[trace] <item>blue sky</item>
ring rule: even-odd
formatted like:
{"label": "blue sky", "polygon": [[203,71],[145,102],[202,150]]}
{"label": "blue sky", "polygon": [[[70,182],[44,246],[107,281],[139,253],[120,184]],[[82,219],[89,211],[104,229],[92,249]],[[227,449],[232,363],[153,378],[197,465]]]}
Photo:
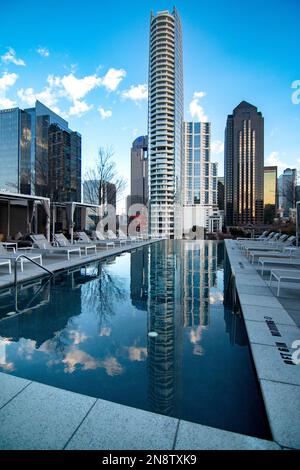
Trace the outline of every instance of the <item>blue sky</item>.
{"label": "blue sky", "polygon": [[177,7],[182,18],[184,58],[185,116],[186,120],[209,119],[212,123],[213,160],[219,161],[219,175],[223,174],[223,142],[226,117],[240,101],[244,99],[257,106],[265,118],[265,164],[278,164],[279,171],[288,166],[300,167],[300,92],[300,59],[299,36],[300,2],[296,0],[284,0],[240,2],[233,0],[179,0],[175,3],[167,1],[72,1],[61,0],[57,3],[26,0],[1,3],[0,38],[0,107],[29,107],[36,97],[53,109],[66,116],[71,128],[80,132],[83,140],[83,169],[93,165],[99,145],[113,145],[119,173],[130,179],[130,147],[134,137],[147,132],[148,35],[150,12]]}

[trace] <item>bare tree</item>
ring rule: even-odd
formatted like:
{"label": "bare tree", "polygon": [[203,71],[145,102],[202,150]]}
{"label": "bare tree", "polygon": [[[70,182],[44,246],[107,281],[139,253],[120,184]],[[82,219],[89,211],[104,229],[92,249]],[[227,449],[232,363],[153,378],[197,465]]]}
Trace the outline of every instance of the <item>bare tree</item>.
{"label": "bare tree", "polygon": [[116,196],[116,202],[121,199],[127,183],[123,177],[119,175],[116,168],[116,164],[113,158],[114,154],[112,147],[100,147],[98,153],[98,158],[95,166],[87,170],[84,177],[84,202],[92,204],[106,204],[113,200]]}

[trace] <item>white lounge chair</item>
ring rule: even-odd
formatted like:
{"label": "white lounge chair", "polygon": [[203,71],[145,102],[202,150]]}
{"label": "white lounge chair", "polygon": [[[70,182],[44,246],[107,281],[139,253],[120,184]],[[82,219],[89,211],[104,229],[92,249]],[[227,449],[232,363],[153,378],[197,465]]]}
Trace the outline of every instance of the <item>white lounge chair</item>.
{"label": "white lounge chair", "polygon": [[101,231],[97,230],[94,233],[95,236],[98,242],[99,241],[106,245],[107,250],[109,246],[114,247],[115,247],[115,245],[114,241],[110,241],[106,238],[104,236]]}
{"label": "white lounge chair", "polygon": [[120,246],[125,244],[125,245],[127,244],[127,240],[121,239],[123,238],[117,237],[117,236],[112,230],[108,230],[106,233],[109,240],[113,240],[115,243],[119,243]]}
{"label": "white lounge chair", "polygon": [[258,260],[258,267],[261,267],[261,275],[263,275],[265,270],[266,266],[271,265],[269,266],[275,265],[280,266],[280,265],[284,266],[288,266],[295,267],[295,268],[300,267],[300,258],[286,257],[280,258],[282,257],[269,257],[271,258],[265,257],[260,257]]}
{"label": "white lounge chair", "polygon": [[[277,292],[277,296],[279,296],[281,284],[282,281],[300,281],[300,270],[283,270],[277,269],[279,270],[272,270],[270,275],[269,286],[271,287],[273,277],[278,283]],[[300,286],[299,284],[299,288],[300,290]]]}
{"label": "white lounge chair", "polygon": [[69,247],[65,246],[67,247],[52,246],[50,243],[43,234],[40,234],[36,235],[31,235],[31,238],[34,243],[35,246],[40,250],[46,253],[65,254],[67,254],[68,261],[70,258],[70,254],[74,253],[78,253],[79,256],[81,256],[81,252],[80,247],[71,246]]}
{"label": "white lounge chair", "polygon": [[[58,243],[59,247],[72,247],[75,245],[72,245],[68,239],[64,236],[65,235],[61,233],[59,234],[55,234],[55,241]],[[96,245],[94,244],[81,244],[81,242],[79,242],[78,245],[80,245],[80,249],[84,250],[86,257],[88,253],[88,250],[91,250],[95,252],[96,254],[97,250]]]}
{"label": "white lounge chair", "polygon": [[[24,263],[27,263],[31,261],[29,260],[38,260],[39,263],[42,267],[42,256],[40,253],[34,254],[30,253],[30,254],[26,253],[25,256],[30,259],[27,259],[22,257],[18,259],[19,256],[25,254],[21,251],[17,250],[18,251],[9,252],[5,249],[1,242],[0,245],[0,259],[4,259],[12,261],[20,262],[21,270],[23,273],[24,269]],[[10,268],[8,269],[11,269],[11,265]]]}

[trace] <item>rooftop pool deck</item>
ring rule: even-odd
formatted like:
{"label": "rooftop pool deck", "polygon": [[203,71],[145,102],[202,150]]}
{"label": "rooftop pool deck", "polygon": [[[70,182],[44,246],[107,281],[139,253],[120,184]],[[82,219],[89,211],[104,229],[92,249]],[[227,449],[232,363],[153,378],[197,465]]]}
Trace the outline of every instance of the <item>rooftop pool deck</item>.
{"label": "rooftop pool deck", "polygon": [[[119,248],[93,257],[69,260],[69,269],[62,271],[62,261],[53,279],[39,278],[35,267],[29,276],[29,266],[25,268],[27,276],[17,289],[10,285],[0,290],[0,372],[0,431],[0,449],[266,449],[299,448],[299,390],[298,375],[300,366],[283,374],[275,360],[275,348],[258,310],[263,299],[281,320],[282,343],[297,336],[292,319],[276,299],[264,280],[240,253],[234,241],[226,241],[227,251],[224,258],[224,243],[196,241],[161,241]],[[232,303],[235,296],[239,298],[240,309]]]}

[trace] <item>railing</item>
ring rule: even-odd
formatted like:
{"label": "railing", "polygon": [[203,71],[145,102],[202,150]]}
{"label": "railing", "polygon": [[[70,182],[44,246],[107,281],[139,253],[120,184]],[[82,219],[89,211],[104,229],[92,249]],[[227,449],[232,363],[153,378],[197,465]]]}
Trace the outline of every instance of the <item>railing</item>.
{"label": "railing", "polygon": [[53,276],[53,272],[49,270],[48,269],[32,259],[25,255],[21,254],[16,257],[14,261],[15,261],[14,268],[14,285],[17,286],[17,261],[22,258],[24,258],[39,267],[45,271],[50,275]]}

